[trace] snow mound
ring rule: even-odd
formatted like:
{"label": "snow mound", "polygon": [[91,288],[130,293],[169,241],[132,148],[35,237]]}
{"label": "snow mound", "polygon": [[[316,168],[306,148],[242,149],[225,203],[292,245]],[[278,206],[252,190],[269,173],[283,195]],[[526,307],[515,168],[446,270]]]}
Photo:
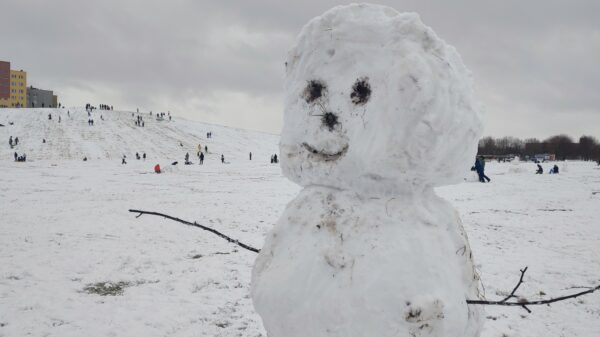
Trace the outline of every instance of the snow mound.
{"label": "snow mound", "polygon": [[529,173],[529,170],[518,162],[512,162],[508,169],[508,173],[512,174],[516,174]]}

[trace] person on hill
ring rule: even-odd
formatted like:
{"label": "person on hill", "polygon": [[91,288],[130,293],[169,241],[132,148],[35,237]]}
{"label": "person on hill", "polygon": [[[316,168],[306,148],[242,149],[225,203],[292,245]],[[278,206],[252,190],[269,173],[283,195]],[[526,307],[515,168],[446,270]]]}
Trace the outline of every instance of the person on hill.
{"label": "person on hill", "polygon": [[203,165],[204,158],[204,154],[201,152],[200,151],[199,160],[199,164],[202,165]]}
{"label": "person on hill", "polygon": [[122,164],[127,164],[126,159],[126,155],[123,155],[122,160]]}
{"label": "person on hill", "polygon": [[225,159],[223,153],[221,156],[221,162],[224,163]]}
{"label": "person on hill", "polygon": [[274,162],[273,155],[271,155],[270,159],[270,163],[273,164]]}
{"label": "person on hill", "polygon": [[190,161],[189,163],[189,153],[186,152],[184,159],[185,159],[185,164],[188,165],[189,165]]}
{"label": "person on hill", "polygon": [[146,153],[143,153],[143,159],[145,162],[146,157]]}
{"label": "person on hill", "polygon": [[142,121],[142,127],[145,127],[145,123],[146,122]]}
{"label": "person on hill", "polygon": [[58,119],[58,123],[61,123],[61,116],[59,115]]}
{"label": "person on hill", "polygon": [[69,109],[67,113],[68,115],[70,118],[70,111]]}
{"label": "person on hill", "polygon": [[139,160],[140,160],[141,157],[140,156],[138,152],[136,152],[136,159]]}
{"label": "person on hill", "polygon": [[51,120],[52,118],[52,116],[50,112],[48,115],[48,119]]}
{"label": "person on hill", "polygon": [[13,146],[13,138],[11,135],[9,138],[9,144],[12,149]]}
{"label": "person on hill", "polygon": [[182,142],[180,140],[179,144],[182,148],[184,146]]}
{"label": "person on hill", "polygon": [[541,165],[539,164],[537,164],[537,169],[536,174],[543,174],[543,169]]}
{"label": "person on hill", "polygon": [[480,160],[481,164],[483,178],[488,182],[492,181],[491,180],[490,178],[485,175],[485,164],[486,164],[485,160],[483,156],[480,156]]}
{"label": "person on hill", "polygon": [[16,152],[14,152],[14,160],[17,161],[18,157],[18,153]]}
{"label": "person on hill", "polygon": [[479,181],[483,183],[488,182],[490,182],[491,179],[485,175],[484,171],[485,167],[485,162],[484,158],[480,156],[476,158],[475,165],[475,169],[478,175]]}
{"label": "person on hill", "polygon": [[477,172],[479,181],[483,183],[485,182],[485,181],[482,175],[482,168],[480,160],[477,157],[474,164],[474,170]]}
{"label": "person on hill", "polygon": [[14,141],[15,145],[18,145],[19,141],[19,138],[17,137],[16,136]]}
{"label": "person on hill", "polygon": [[274,163],[278,163],[278,158],[277,154],[274,154],[273,158],[274,162]]}
{"label": "person on hill", "polygon": [[[207,145],[205,145],[205,152],[208,153]],[[599,165],[600,165],[600,164],[599,163]]]}
{"label": "person on hill", "polygon": [[249,159],[251,162],[252,158],[252,152],[249,152]]}
{"label": "person on hill", "polygon": [[44,145],[46,142],[45,137],[43,140]]}
{"label": "person on hill", "polygon": [[154,172],[158,174],[162,173],[161,172],[161,169],[159,164],[156,164],[154,168]]}
{"label": "person on hill", "polygon": [[552,169],[552,173],[554,174],[558,174],[559,173],[559,169],[557,165],[554,165]]}
{"label": "person on hill", "polygon": [[87,161],[87,157],[85,156],[84,155],[83,161]]}

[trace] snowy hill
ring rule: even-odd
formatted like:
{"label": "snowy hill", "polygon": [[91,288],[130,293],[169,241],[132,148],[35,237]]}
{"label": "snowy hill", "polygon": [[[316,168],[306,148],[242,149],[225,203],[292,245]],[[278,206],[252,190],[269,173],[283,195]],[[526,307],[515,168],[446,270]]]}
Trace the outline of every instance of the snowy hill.
{"label": "snowy hill", "polygon": [[[139,127],[135,125],[137,113],[122,111],[105,111],[95,110],[89,118],[85,108],[45,109],[0,109],[0,123],[6,126],[0,128],[0,137],[6,146],[0,146],[0,159],[12,159],[15,151],[20,154],[26,153],[28,161],[49,159],[81,160],[84,156],[91,160],[96,159],[106,159],[119,160],[124,153],[129,159],[135,158],[135,152],[146,153],[149,159],[174,160],[183,161],[183,157],[187,151],[192,159],[196,157],[198,144],[208,147],[208,160],[219,159],[221,154],[225,155],[226,161],[246,159],[250,151],[257,160],[269,161],[270,155],[277,152],[278,136],[259,132],[231,128],[181,119],[174,116],[172,121],[167,120],[159,121],[147,112],[138,114],[143,117],[145,127]],[[7,144],[10,136],[19,137],[19,143],[13,150]],[[94,126],[87,125],[90,118],[94,120]],[[212,137],[208,140],[205,134],[212,131]],[[47,118],[50,113],[53,119]]]}

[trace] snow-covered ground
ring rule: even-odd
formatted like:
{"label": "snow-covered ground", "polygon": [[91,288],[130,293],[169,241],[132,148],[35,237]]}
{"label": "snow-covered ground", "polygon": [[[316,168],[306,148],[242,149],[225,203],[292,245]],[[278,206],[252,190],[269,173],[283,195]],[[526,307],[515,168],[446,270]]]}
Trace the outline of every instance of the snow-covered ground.
{"label": "snow-covered ground", "polygon": [[[204,231],[150,215],[138,218],[127,210],[133,208],[162,212],[210,226],[258,248],[262,246],[265,233],[274,225],[289,200],[296,196],[300,188],[282,177],[279,166],[269,164],[269,156],[277,151],[278,136],[181,120],[157,122],[144,113],[146,128],[135,127],[130,112],[94,112],[95,127],[88,127],[86,111],[71,108],[71,119],[61,110],[61,124],[57,124],[56,110],[0,110],[0,154],[0,336],[265,336],[260,319],[253,309],[249,293],[250,272],[256,255]],[[578,288],[600,284],[600,169],[590,162],[559,163],[560,175],[534,175],[535,164],[488,163],[486,167],[491,184],[471,182],[436,189],[459,210],[468,234],[488,299],[502,298],[516,285],[521,267],[530,267],[518,293],[532,300],[582,291]],[[532,315],[519,308],[487,307],[484,337],[519,336],[600,337],[600,293],[591,295],[547,306],[532,306]],[[202,167],[194,157],[198,143],[209,146],[209,156]],[[91,287],[110,281],[116,296],[100,296]],[[17,163],[11,159],[14,151],[27,153],[29,162]],[[21,144],[11,150],[8,145],[8,136],[18,136]],[[181,166],[185,152],[189,152],[196,165]],[[159,176],[151,172],[157,162],[167,171]],[[148,153],[147,161],[134,160],[135,151]],[[231,164],[221,164],[219,158],[222,152]],[[128,165],[119,164],[123,153],[128,156]],[[213,139],[205,139],[207,131],[213,131]],[[176,159],[181,165],[168,165]],[[53,111],[52,122],[46,117]]]}

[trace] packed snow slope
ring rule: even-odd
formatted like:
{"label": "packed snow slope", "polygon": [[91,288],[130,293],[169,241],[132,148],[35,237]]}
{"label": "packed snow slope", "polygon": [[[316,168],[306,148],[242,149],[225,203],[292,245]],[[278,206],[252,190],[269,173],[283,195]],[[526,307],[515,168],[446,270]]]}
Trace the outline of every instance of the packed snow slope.
{"label": "packed snow slope", "polygon": [[[129,160],[134,159],[136,151],[141,155],[145,152],[149,159],[178,160],[182,163],[186,151],[195,159],[199,144],[208,147],[208,160],[213,157],[219,160],[223,153],[227,162],[234,158],[246,159],[251,151],[257,160],[270,160],[270,155],[276,153],[278,137],[274,135],[185,120],[174,116],[172,120],[157,121],[155,112],[151,117],[150,112],[138,113],[119,111],[94,110],[89,118],[85,108],[44,109],[0,109],[0,123],[6,126],[0,128],[0,139],[7,145],[10,136],[19,137],[19,144],[13,149],[7,146],[0,146],[0,159],[12,159],[15,151],[19,154],[27,154],[27,160],[58,159],[82,160],[86,156],[89,160],[104,159],[119,160],[125,154]],[[143,116],[145,127],[135,126],[136,115]],[[94,126],[88,125],[88,119],[93,119]],[[205,134],[212,131],[212,137],[207,139]],[[47,118],[50,113],[53,119]]]}

